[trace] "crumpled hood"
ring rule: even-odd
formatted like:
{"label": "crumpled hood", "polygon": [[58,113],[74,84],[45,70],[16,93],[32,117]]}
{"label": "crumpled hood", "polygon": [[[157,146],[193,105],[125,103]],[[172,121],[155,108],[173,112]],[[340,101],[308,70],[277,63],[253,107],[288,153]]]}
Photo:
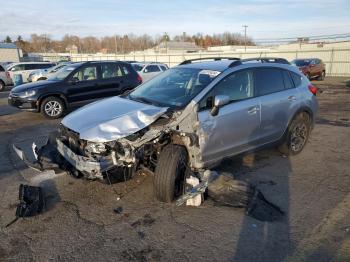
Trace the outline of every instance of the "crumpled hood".
{"label": "crumpled hood", "polygon": [[78,133],[79,133],[81,139],[87,140],[93,142],[106,142],[125,137],[138,131],[151,124],[166,112],[167,108],[158,107],[115,96],[107,99],[98,101],[83,107],[75,111],[68,115],[62,120],[62,124],[66,127]]}

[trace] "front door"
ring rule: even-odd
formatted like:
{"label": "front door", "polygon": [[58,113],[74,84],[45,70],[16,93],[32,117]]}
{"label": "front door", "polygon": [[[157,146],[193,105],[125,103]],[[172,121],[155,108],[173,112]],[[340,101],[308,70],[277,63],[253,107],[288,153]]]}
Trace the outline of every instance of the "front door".
{"label": "front door", "polygon": [[98,72],[98,67],[95,65],[88,65],[78,70],[69,80],[69,87],[67,92],[68,94],[68,98],[69,102],[77,102],[86,100],[90,100],[98,98],[99,87]]}
{"label": "front door", "polygon": [[[202,155],[202,159],[204,163],[210,162],[248,150],[257,146],[259,142],[260,116],[260,103],[259,98],[255,96],[253,81],[253,71],[249,69],[236,72],[226,77],[215,86],[203,99],[199,105],[198,117],[200,125],[198,133],[200,148]],[[218,114],[214,116],[211,115],[211,108],[215,95],[226,95],[230,97],[230,103],[220,108]]]}

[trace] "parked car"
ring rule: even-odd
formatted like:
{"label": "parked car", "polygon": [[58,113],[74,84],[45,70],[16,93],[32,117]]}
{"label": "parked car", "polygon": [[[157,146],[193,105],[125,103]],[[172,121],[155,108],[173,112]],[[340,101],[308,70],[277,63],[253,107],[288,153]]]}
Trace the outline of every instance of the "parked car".
{"label": "parked car", "polygon": [[13,84],[12,83],[12,81],[9,73],[4,66],[0,65],[0,91],[1,91],[5,90],[5,86]]}
{"label": "parked car", "polygon": [[157,75],[168,69],[168,66],[165,64],[160,63],[156,63],[152,62],[153,63],[146,63],[148,62],[142,63],[139,62],[135,63],[131,63],[134,68],[142,78],[143,82],[147,82],[148,81]]}
{"label": "parked car", "polygon": [[307,76],[309,80],[316,78],[318,80],[324,80],[326,73],[325,65],[321,59],[315,58],[312,58],[308,59],[296,59],[291,62],[291,64],[297,66],[302,73],[306,76]]}
{"label": "parked car", "polygon": [[51,76],[57,72],[59,70],[65,66],[71,64],[70,62],[62,62],[62,63],[46,69],[42,69],[36,70],[30,73],[28,77],[28,82],[33,82],[42,80],[46,80]]}
{"label": "parked car", "polygon": [[8,66],[7,69],[9,72],[13,83],[13,78],[15,74],[19,74],[22,75],[23,82],[27,82],[27,80],[29,76],[29,74],[35,70],[49,68],[55,65],[54,63],[46,62],[22,62],[18,63],[13,63]]}
{"label": "parked car", "polygon": [[86,62],[82,63],[75,63],[64,67],[55,74],[46,80],[20,85],[13,88],[10,93],[8,101],[10,105],[14,106],[27,111],[40,112],[47,118],[59,118],[65,113],[66,109],[74,103],[106,97],[118,95],[126,91],[134,88],[142,82],[140,78],[131,65],[123,62]]}
{"label": "parked car", "polygon": [[[298,154],[304,148],[314,124],[318,105],[316,97],[317,90],[303,74],[284,59],[272,58],[259,58],[246,60],[215,58],[215,61],[200,61],[188,60],[176,67],[168,70],[125,95],[106,99],[86,106],[68,115],[62,120],[58,133],[52,134],[47,145],[36,152],[63,156],[50,161],[60,166],[69,166],[68,170],[77,176],[84,176],[89,179],[103,179],[110,182],[113,177],[130,177],[137,169],[144,167],[154,172],[154,191],[159,200],[168,202],[184,193],[188,176],[197,176],[201,182],[205,182],[204,170],[209,169],[220,163],[225,158],[270,145],[279,145],[279,149],[285,154]],[[20,157],[23,154],[16,148]]]}

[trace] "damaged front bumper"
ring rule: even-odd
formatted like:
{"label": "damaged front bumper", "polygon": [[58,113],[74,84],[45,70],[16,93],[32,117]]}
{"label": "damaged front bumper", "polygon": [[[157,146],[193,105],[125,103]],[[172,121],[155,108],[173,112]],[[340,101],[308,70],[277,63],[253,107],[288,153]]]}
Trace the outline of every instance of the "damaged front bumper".
{"label": "damaged front bumper", "polygon": [[34,143],[33,144],[32,148],[35,161],[30,161],[22,149],[14,145],[13,148],[17,155],[30,167],[38,171],[42,171],[51,169],[57,172],[67,172],[76,177],[80,177],[82,176],[88,179],[105,179],[106,172],[126,167],[121,166],[119,167],[115,165],[115,160],[113,160],[113,154],[96,158],[87,157],[76,153],[71,149],[58,137],[47,140],[47,144],[38,149]]}
{"label": "damaged front bumper", "polygon": [[100,158],[99,161],[94,161],[87,157],[82,156],[75,153],[60,140],[56,138],[57,150],[63,158],[67,161],[76,169],[84,174],[88,174],[90,176],[98,178],[103,178],[102,173],[107,171],[113,167],[113,160],[110,158]]}

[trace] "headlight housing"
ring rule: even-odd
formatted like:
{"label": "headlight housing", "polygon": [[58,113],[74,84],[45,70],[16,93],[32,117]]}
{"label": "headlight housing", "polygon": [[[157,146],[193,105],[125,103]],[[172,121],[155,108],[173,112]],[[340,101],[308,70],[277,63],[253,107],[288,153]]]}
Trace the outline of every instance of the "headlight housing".
{"label": "headlight housing", "polygon": [[23,92],[16,94],[21,98],[25,98],[30,97],[36,94],[36,91],[34,90],[30,90],[28,91]]}
{"label": "headlight housing", "polygon": [[85,148],[85,150],[89,152],[89,153],[100,154],[105,153],[107,149],[104,143],[87,142],[87,144]]}

